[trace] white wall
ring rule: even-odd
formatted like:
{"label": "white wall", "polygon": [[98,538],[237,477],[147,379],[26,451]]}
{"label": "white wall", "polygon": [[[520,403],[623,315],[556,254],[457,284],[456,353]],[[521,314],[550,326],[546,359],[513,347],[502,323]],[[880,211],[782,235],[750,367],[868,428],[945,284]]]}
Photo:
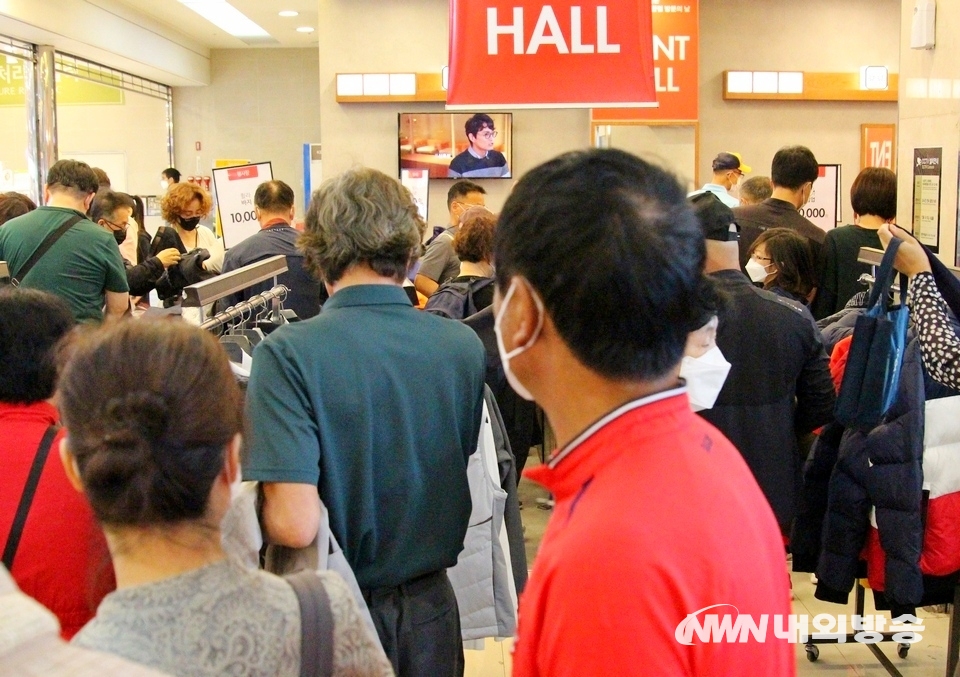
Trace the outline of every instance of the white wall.
{"label": "white wall", "polygon": [[[313,49],[232,49],[211,51],[211,85],[204,87],[176,87],[173,92],[176,166],[185,175],[211,175],[212,162],[217,159],[245,159],[255,162],[272,161],[273,176],[290,184],[297,196],[298,213],[302,215],[303,194],[302,144],[320,142],[320,117],[317,52]],[[195,151],[195,142],[201,142],[201,151]]]}
{"label": "white wall", "polygon": [[958,152],[960,148],[960,43],[955,40],[960,31],[960,4],[953,2],[938,2],[936,15],[937,42],[935,50],[913,50],[909,47],[914,3],[904,0],[901,14],[901,66],[898,152],[899,182],[898,222],[910,230],[912,226],[913,188],[912,166],[914,149],[920,147],[941,147],[943,162],[941,186],[940,259],[950,265],[957,265],[958,217],[957,213],[958,187]]}

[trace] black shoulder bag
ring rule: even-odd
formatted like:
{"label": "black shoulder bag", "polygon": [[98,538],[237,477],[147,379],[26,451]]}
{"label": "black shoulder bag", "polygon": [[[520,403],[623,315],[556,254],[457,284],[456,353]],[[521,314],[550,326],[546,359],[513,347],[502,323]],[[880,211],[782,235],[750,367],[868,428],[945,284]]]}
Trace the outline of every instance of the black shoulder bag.
{"label": "black shoulder bag", "polygon": [[31,466],[2,555],[2,562],[8,571],[11,571],[28,514],[51,447],[59,428],[51,424],[47,429],[41,441],[36,455]]}
{"label": "black shoulder bag", "polygon": [[333,636],[334,622],[329,598],[317,573],[312,570],[306,570],[283,577],[293,589],[297,597],[301,613],[301,677],[329,677],[333,675]]}
{"label": "black shoulder bag", "polygon": [[56,230],[51,233],[44,239],[25,264],[12,276],[11,283],[14,286],[19,286],[22,281],[32,269],[35,265],[60,238],[71,228],[77,223],[87,218],[75,215],[67,220]]}

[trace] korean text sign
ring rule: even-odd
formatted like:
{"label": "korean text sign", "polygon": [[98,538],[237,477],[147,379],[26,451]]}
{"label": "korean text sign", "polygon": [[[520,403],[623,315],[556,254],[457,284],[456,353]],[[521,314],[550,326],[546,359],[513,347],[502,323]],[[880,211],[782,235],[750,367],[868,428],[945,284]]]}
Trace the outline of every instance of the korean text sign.
{"label": "korean text sign", "polygon": [[270,162],[239,166],[218,168],[213,168],[213,177],[224,244],[226,248],[235,246],[261,229],[254,210],[253,198],[257,187],[262,183],[272,180],[272,167]]}

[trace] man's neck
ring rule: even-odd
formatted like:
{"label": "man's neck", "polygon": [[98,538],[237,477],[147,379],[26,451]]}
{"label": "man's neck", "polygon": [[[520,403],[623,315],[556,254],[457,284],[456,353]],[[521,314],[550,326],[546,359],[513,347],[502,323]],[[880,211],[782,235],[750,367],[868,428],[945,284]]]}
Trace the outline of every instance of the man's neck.
{"label": "man's neck", "polygon": [[46,206],[59,208],[72,209],[86,214],[86,208],[83,200],[78,200],[67,195],[59,194],[52,194],[48,200]]}
{"label": "man's neck", "polygon": [[401,287],[402,283],[391,277],[382,276],[365,264],[357,264],[348,269],[338,281],[331,285],[327,285],[331,296],[341,289],[353,286],[364,285],[380,285]]}
{"label": "man's neck", "polygon": [[727,185],[726,180],[724,175],[714,175],[712,182],[714,185],[718,185],[722,186],[725,190],[729,190],[730,186]]}
{"label": "man's neck", "polygon": [[877,230],[889,221],[875,215],[861,215],[856,219],[855,223],[861,228],[869,230]]}
{"label": "man's neck", "polygon": [[801,200],[801,190],[795,190],[779,186],[775,186],[772,193],[771,197],[792,204],[794,207],[799,209]]}
{"label": "man's neck", "polygon": [[470,146],[470,150],[473,155],[478,158],[481,159],[485,158],[490,151],[484,150],[477,150],[474,146]]}
{"label": "man's neck", "polygon": [[291,221],[288,214],[281,214],[277,213],[273,214],[267,214],[261,213],[259,221],[261,229],[267,228],[281,224],[289,225]]}

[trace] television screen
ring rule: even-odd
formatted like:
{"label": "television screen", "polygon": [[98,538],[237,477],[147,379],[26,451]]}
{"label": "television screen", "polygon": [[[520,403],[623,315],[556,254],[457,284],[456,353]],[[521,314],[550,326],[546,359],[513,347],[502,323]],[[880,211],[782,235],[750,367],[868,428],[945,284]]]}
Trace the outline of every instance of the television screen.
{"label": "television screen", "polygon": [[454,179],[511,178],[512,154],[512,113],[400,113],[399,118],[399,170],[428,169],[430,179]]}

